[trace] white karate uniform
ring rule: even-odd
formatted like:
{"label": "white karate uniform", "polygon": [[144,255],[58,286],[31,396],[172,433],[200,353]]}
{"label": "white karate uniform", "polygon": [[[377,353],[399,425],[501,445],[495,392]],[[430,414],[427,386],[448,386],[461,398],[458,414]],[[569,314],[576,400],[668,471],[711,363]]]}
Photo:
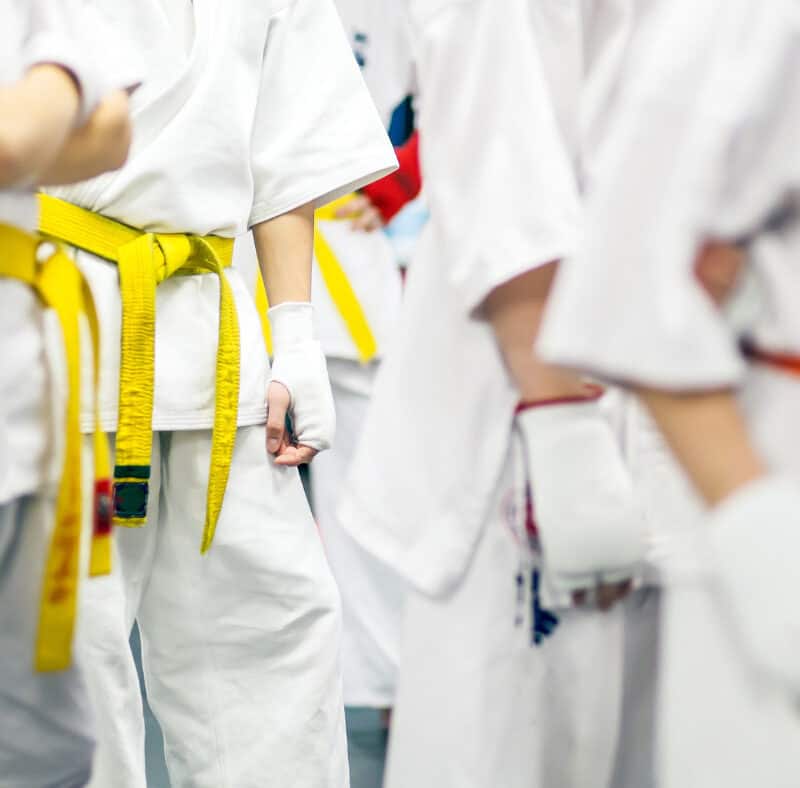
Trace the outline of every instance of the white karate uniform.
{"label": "white karate uniform", "polygon": [[[800,119],[800,93],[795,76],[800,65],[800,21],[795,4],[781,1],[766,6],[750,0],[701,3],[665,3],[643,31],[631,59],[613,132],[597,166],[595,185],[588,202],[586,234],[582,251],[561,271],[539,349],[552,359],[633,383],[681,391],[738,386],[754,439],[772,470],[800,478],[798,419],[800,381],[790,374],[757,365],[747,368],[737,350],[737,333],[697,283],[692,269],[699,246],[706,238],[749,242],[751,271],[758,296],[745,330],[764,350],[800,355],[800,265],[800,221],[796,206],[800,169],[795,140]],[[749,668],[718,604],[695,541],[703,515],[681,472],[664,458],[659,467],[650,466],[650,503],[658,530],[658,552],[666,582],[661,657],[659,785],[669,788],[699,788],[703,786],[796,785],[800,766],[800,724],[796,700]]]}
{"label": "white karate uniform", "polygon": [[[34,673],[34,654],[45,565],[50,544],[64,449],[62,437],[66,396],[66,381],[61,334],[55,314],[43,308],[32,288],[18,281],[0,277],[0,530],[0,785],[4,788],[39,788],[43,786],[81,786],[89,779],[94,742],[94,725],[82,667],[78,659],[68,670],[51,673]],[[36,63],[57,63],[70,71],[79,82],[82,95],[81,118],[85,118],[109,88],[131,84],[123,73],[131,64],[121,64],[119,51],[112,62],[91,46],[84,36],[95,21],[68,0],[53,2],[1,0],[0,5],[0,84],[14,82]],[[0,190],[0,222],[30,233],[36,229],[38,215],[35,197],[31,189]],[[91,473],[85,474],[84,534],[91,532]]]}
{"label": "white karate uniform", "polygon": [[[341,511],[355,538],[410,580],[421,593],[410,600],[403,640],[400,679],[387,778],[390,788],[413,786],[605,786],[632,766],[616,759],[619,695],[636,696],[636,688],[626,686],[626,619],[656,604],[645,592],[609,615],[566,609],[554,634],[537,649],[530,644],[530,594],[518,610],[516,580],[521,563],[528,574],[535,562],[526,544],[509,539],[507,523],[520,515],[508,500],[519,496],[524,473],[510,446],[517,394],[505,370],[491,330],[474,311],[493,288],[536,266],[563,258],[575,250],[579,227],[578,170],[581,133],[578,109],[584,75],[611,55],[605,47],[619,23],[621,47],[629,5],[617,3],[618,18],[607,4],[509,2],[504,3],[411,2],[420,89],[419,112],[423,166],[431,217],[409,276],[398,336],[376,382],[375,397]],[[592,13],[609,12],[607,36]]]}
{"label": "white karate uniform", "polygon": [[[472,317],[472,310],[492,288],[537,265],[564,256],[573,249],[577,232],[578,200],[571,160],[559,122],[547,99],[548,87],[525,2],[514,2],[501,18],[484,3],[418,3],[411,6],[420,93],[418,103],[422,161],[431,216],[420,241],[417,258],[408,276],[398,334],[376,382],[375,397],[340,512],[356,538],[428,594],[450,591],[460,580],[477,541],[504,463],[517,396],[502,365],[489,325]],[[484,129],[486,119],[502,120],[490,136]],[[485,141],[492,137],[491,161],[485,165]],[[488,72],[496,90],[483,90]],[[466,134],[468,128],[483,129],[480,133]],[[509,42],[509,29],[520,30]],[[532,202],[543,210],[530,212]]]}
{"label": "white karate uniform", "polygon": [[[225,499],[210,554],[200,557],[214,397],[219,285],[216,276],[176,277],[158,286],[157,301],[153,470],[147,527],[118,535],[118,573],[92,586],[85,617],[95,697],[106,699],[94,786],[144,787],[144,737],[139,691],[127,639],[134,619],[139,623],[149,700],[164,733],[168,769],[175,786],[345,786],[348,782],[338,655],[340,622],[339,600],[296,471],[274,467],[265,450],[265,394],[269,372],[258,315],[243,278],[235,267],[227,273],[237,305],[242,356],[238,435]],[[331,0],[214,1],[108,0],[100,8],[110,23],[145,54],[146,83],[133,98],[134,145],[123,170],[56,193],[86,208],[142,229],[230,237],[310,201],[322,204],[392,170],[394,154],[360,76]],[[81,251],[76,256],[95,293],[103,332],[101,415],[106,430],[116,429],[120,338],[120,298],[117,267]]]}
{"label": "white karate uniform", "polygon": [[[339,522],[337,511],[340,493],[358,443],[370,400],[372,384],[379,362],[389,348],[400,308],[401,276],[391,244],[383,230],[369,233],[353,230],[350,221],[318,221],[319,230],[336,255],[363,308],[379,349],[376,359],[368,364],[359,363],[357,350],[314,262],[312,292],[318,335],[326,355],[337,414],[337,439],[332,449],[316,459],[311,467],[311,487],[313,506],[331,567],[342,597],[343,625],[343,676],[345,705],[391,708],[395,690],[404,585],[395,572],[361,548]],[[387,128],[393,113],[411,89],[412,67],[410,44],[402,3],[368,0],[336,0],[367,87]]]}

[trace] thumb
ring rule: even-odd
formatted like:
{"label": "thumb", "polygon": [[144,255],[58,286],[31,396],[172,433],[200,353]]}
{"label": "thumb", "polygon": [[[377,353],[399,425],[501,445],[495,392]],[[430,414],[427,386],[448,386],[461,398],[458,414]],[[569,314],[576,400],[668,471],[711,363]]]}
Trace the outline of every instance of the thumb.
{"label": "thumb", "polygon": [[271,454],[277,454],[284,440],[285,434],[285,423],[287,411],[290,403],[290,396],[286,387],[282,383],[271,382],[268,389],[267,398],[267,425],[266,429],[267,443],[267,451]]}

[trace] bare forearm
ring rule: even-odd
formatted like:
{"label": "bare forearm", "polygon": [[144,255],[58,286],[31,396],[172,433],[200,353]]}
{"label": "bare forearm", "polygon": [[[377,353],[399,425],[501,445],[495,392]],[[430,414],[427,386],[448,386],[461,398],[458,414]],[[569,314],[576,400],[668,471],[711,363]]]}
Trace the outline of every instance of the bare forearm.
{"label": "bare forearm", "polygon": [[128,95],[123,91],[116,91],[108,96],[95,111],[84,126],[72,132],[54,162],[40,176],[40,185],[57,185],[71,183],[93,177],[107,171],[120,168],[126,160],[131,140],[131,127],[128,110]]}
{"label": "bare forearm", "polygon": [[534,347],[547,299],[555,274],[557,263],[554,262],[521,275],[494,290],[484,302],[483,311],[491,325],[509,373],[518,389],[522,400],[531,401],[578,395],[584,391],[584,384],[581,377],[567,370],[547,364],[537,357]]}
{"label": "bare forearm", "polygon": [[722,391],[695,393],[673,393],[649,389],[639,389],[638,394],[658,425],[676,457],[701,495],[709,505],[714,505],[745,484],[763,475],[765,468],[750,440],[745,420],[731,391]]}
{"label": "bare forearm", "polygon": [[311,301],[311,264],[313,251],[314,209],[313,204],[307,204],[268,221],[253,226],[253,233],[259,262],[269,302],[272,307],[285,302]]}
{"label": "bare forearm", "polygon": [[71,130],[79,108],[79,95],[76,83],[64,69],[52,64],[33,67],[18,83],[0,89],[0,186],[5,187],[25,183],[35,183],[56,158]]}

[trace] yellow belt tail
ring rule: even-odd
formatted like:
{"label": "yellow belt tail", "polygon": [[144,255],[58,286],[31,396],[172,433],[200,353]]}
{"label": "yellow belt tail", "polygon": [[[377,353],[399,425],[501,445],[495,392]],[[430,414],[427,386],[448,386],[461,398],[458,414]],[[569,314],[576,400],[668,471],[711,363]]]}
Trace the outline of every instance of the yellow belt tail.
{"label": "yellow belt tail", "polygon": [[[314,254],[325,285],[337,311],[357,351],[359,359],[362,363],[367,363],[374,359],[378,351],[377,343],[365,312],[339,259],[319,228],[315,226],[314,237]],[[269,305],[262,277],[259,271],[256,283],[256,304],[268,353],[272,357],[273,351],[271,331],[267,314]],[[315,219],[325,221],[334,221],[339,220],[337,213],[340,208],[353,200],[354,195],[350,194],[337,200],[316,211]]]}
{"label": "yellow belt tail", "polygon": [[153,403],[154,399],[156,287],[171,276],[215,274],[220,282],[219,335],[216,366],[215,405],[206,516],[201,541],[201,551],[206,552],[211,545],[225,493],[237,430],[240,358],[238,318],[232,292],[224,270],[232,264],[233,240],[180,234],[146,233],[46,195],[40,195],[40,228],[43,233],[116,264],[119,270],[122,305],[122,324],[119,419],[114,473],[113,514],[115,524],[137,527],[146,524],[151,468]]}
{"label": "yellow belt tail", "polygon": [[[61,332],[67,371],[67,399],[65,405],[64,455],[56,502],[55,520],[45,566],[34,657],[35,669],[39,671],[59,671],[70,667],[77,604],[83,512],[82,441],[80,427],[81,382],[81,352],[80,319],[83,314],[88,319],[94,354],[94,386],[96,399],[99,358],[99,329],[93,301],[88,287],[76,265],[58,248],[45,260],[38,262],[37,255],[41,252],[39,240],[12,228],[0,226],[0,275],[23,281],[35,290],[44,304],[55,312]],[[108,573],[111,568],[110,527],[103,532],[104,546],[99,545],[97,525],[104,502],[99,500],[96,504],[91,563],[92,573]],[[94,482],[96,491],[108,488],[109,459],[107,442],[96,417],[94,439]]]}

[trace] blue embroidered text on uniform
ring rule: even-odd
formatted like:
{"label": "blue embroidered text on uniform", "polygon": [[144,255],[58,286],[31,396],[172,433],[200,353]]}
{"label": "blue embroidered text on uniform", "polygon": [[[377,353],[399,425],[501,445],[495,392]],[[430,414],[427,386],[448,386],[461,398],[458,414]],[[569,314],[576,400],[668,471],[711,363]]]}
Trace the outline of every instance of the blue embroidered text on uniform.
{"label": "blue embroidered text on uniform", "polygon": [[369,38],[366,33],[355,31],[353,35],[353,51],[357,62],[360,68],[365,68],[367,61],[365,49],[369,42]]}
{"label": "blue embroidered text on uniform", "polygon": [[531,574],[531,644],[537,646],[541,645],[545,638],[553,634],[559,622],[558,617],[553,613],[541,607],[540,588],[540,574],[538,569],[532,569]]}

